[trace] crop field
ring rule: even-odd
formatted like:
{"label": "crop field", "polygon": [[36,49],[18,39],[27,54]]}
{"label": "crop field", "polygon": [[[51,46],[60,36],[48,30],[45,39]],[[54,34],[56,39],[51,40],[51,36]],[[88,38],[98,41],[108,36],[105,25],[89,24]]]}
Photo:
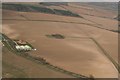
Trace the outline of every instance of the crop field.
{"label": "crop field", "polygon": [[[7,36],[12,39],[19,39],[24,40],[28,42],[38,50],[26,53],[35,58],[42,58],[44,59],[51,64],[51,65],[56,66],[62,69],[62,71],[57,71],[53,69],[47,67],[43,65],[22,57],[18,55],[14,54],[8,50],[3,48],[3,62],[4,62],[3,66],[5,66],[3,69],[4,74],[2,75],[9,77],[32,77],[37,78],[42,77],[49,78],[47,77],[57,78],[55,77],[67,78],[76,77],[68,74],[72,72],[75,75],[80,74],[78,75],[83,75],[87,77],[90,77],[91,75],[96,78],[117,78],[119,69],[118,65],[118,32],[114,32],[111,30],[117,30],[117,20],[109,18],[102,18],[107,15],[105,13],[105,15],[101,13],[102,17],[101,18],[99,14],[90,13],[95,15],[94,16],[86,15],[82,13],[78,14],[83,17],[77,17],[61,15],[50,14],[46,13],[34,12],[20,12],[12,10],[8,10],[4,9],[3,12],[3,28],[2,32]],[[78,8],[70,8],[70,5],[75,6],[75,4],[73,4],[72,3],[67,6],[63,5],[61,5],[72,12],[76,13],[77,12],[73,10],[77,10],[80,7],[81,11],[85,9],[84,13],[89,13],[89,10],[85,10],[94,7],[90,7],[81,5],[81,6],[76,5],[76,6]],[[109,11],[110,15],[117,15],[114,13]],[[106,11],[98,8],[101,12],[105,12]],[[61,10],[61,6],[59,6],[60,7],[56,8]],[[14,74],[14,72],[19,72],[18,74]],[[11,67],[6,67],[6,65],[8,65]],[[51,7],[52,10],[55,7]],[[110,23],[111,24],[106,24],[106,23]],[[54,36],[57,35],[57,39],[56,36]]]}

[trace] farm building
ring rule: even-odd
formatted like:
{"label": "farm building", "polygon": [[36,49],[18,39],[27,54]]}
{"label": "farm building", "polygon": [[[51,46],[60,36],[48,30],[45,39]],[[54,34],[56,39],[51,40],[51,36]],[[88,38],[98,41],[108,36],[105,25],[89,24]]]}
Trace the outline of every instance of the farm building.
{"label": "farm building", "polygon": [[26,51],[37,50],[33,48],[29,43],[22,40],[14,40],[15,46],[15,48],[19,51]]}

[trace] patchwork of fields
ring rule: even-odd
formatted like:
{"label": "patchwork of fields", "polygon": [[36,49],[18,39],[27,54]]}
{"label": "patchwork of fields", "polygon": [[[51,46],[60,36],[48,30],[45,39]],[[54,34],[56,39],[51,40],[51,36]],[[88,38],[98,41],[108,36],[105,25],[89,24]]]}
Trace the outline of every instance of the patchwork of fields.
{"label": "patchwork of fields", "polygon": [[[68,71],[74,72],[75,73],[84,75],[89,77],[91,75],[95,77],[96,78],[117,78],[118,76],[118,71],[116,66],[114,65],[118,64],[118,33],[116,32],[111,31],[113,30],[117,30],[117,20],[113,19],[111,19],[108,15],[106,19],[100,16],[107,16],[103,12],[107,14],[107,10],[103,10],[98,8],[102,13],[97,15],[97,12],[93,13],[90,13],[90,14],[94,14],[94,16],[86,15],[80,12],[82,11],[85,13],[89,14],[89,11],[85,9],[92,9],[93,7],[90,8],[89,6],[84,7],[83,5],[80,6],[76,4],[77,8],[72,8],[71,10],[70,6],[65,6],[64,4],[62,8],[57,7],[59,8],[57,9],[63,9],[63,7],[70,10],[76,13],[74,10],[81,11],[79,12],[78,13],[84,18],[58,15],[50,14],[35,12],[21,12],[9,10],[3,10],[3,30],[2,32],[12,39],[20,39],[25,40],[32,44],[37,50],[35,51],[29,52],[28,54],[35,57],[42,57],[52,64]],[[46,67],[40,64],[37,64],[33,62],[14,54],[13,54],[9,51],[3,49],[3,62],[5,62],[3,65],[3,71],[3,75],[10,74],[8,73],[15,75],[12,73],[20,71],[19,70],[18,68],[22,69],[22,72],[18,73],[19,74],[14,76],[23,77],[72,77],[72,76],[58,72],[57,72]],[[62,39],[57,39],[48,37],[45,35],[50,35],[53,34],[60,34],[64,36],[66,38]],[[109,11],[110,15],[117,15],[114,13]],[[15,71],[12,67],[13,66],[17,67]],[[11,67],[6,67],[6,65],[7,65],[11,66]],[[9,75],[6,77],[15,77],[13,76],[9,76]],[[52,5],[50,8],[54,8]],[[14,57],[16,58],[11,58]]]}

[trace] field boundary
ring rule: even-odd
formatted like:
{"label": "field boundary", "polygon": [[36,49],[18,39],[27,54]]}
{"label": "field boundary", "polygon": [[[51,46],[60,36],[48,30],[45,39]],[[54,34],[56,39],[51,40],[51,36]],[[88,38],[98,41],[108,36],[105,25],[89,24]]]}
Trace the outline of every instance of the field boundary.
{"label": "field boundary", "polygon": [[[38,57],[40,58],[34,57],[32,56],[27,53],[22,53],[22,54],[17,52],[11,45],[8,41],[7,43],[7,41],[9,38],[4,42],[3,43],[6,47],[6,48],[17,55],[18,55],[27,59],[35,62],[39,64],[41,64],[49,68],[50,69],[63,73],[71,76],[85,80],[95,80],[91,77],[88,77],[83,75],[72,72],[68,71],[57,66],[55,66],[46,61],[44,58]],[[6,37],[8,36],[3,35],[3,36],[2,35],[3,39],[5,39],[7,38],[4,38],[4,36]],[[11,39],[10,38],[10,40],[11,40]]]}
{"label": "field boundary", "polygon": [[[28,19],[27,20],[21,19],[1,19],[4,20],[9,20],[22,21],[35,21],[48,22],[53,22],[66,23],[79,24],[87,25],[93,27],[94,27],[105,30],[117,33],[120,33],[120,31],[107,29],[105,28],[103,28],[99,26],[96,26],[101,24],[92,24],[86,23],[74,22],[61,21],[53,20],[31,20],[27,18],[24,19]],[[86,19],[85,18],[85,20],[86,20]],[[88,19],[88,21],[89,21],[89,20]]]}
{"label": "field boundary", "polygon": [[120,64],[115,61],[108,53],[106,50],[102,48],[102,47],[95,39],[90,37],[90,38],[99,48],[103,53],[113,64],[120,74]]}

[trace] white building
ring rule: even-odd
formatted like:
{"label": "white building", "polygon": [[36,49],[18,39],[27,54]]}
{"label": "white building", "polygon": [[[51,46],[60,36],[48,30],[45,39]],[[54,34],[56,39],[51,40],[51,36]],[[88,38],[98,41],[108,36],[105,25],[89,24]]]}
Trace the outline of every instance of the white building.
{"label": "white building", "polygon": [[32,48],[30,46],[26,45],[16,45],[16,49],[19,50],[23,50],[27,51],[28,50],[32,50]]}
{"label": "white building", "polygon": [[24,42],[20,40],[21,41],[16,41],[18,42],[14,41],[15,45],[15,48],[19,51],[26,51],[37,50],[35,49],[34,49],[25,42]]}

